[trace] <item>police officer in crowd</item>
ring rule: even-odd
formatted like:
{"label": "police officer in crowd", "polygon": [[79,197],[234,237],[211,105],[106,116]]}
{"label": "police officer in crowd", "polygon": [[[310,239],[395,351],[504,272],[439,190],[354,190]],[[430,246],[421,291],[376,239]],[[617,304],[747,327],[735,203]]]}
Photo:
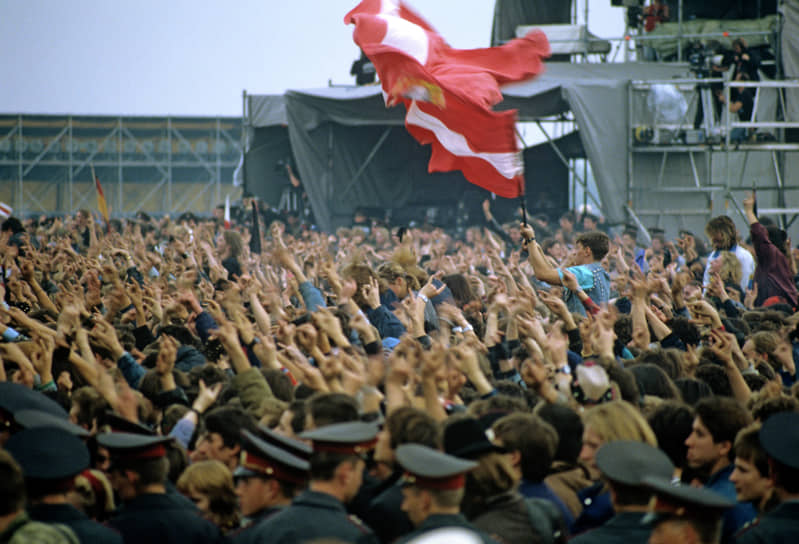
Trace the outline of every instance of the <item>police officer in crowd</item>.
{"label": "police officer in crowd", "polygon": [[460,512],[460,506],[463,499],[466,473],[477,467],[477,463],[463,459],[417,444],[405,444],[396,449],[397,462],[405,469],[402,508],[415,526],[415,530],[401,539],[400,543],[411,542],[428,532],[443,528],[463,528],[471,531],[475,538],[474,542],[495,543],[493,539],[473,527]]}
{"label": "police officer in crowd", "polygon": [[695,488],[687,485],[675,484],[668,478],[650,476],[644,479],[644,483],[652,488],[655,494],[655,499],[650,509],[650,514],[643,520],[653,525],[649,544],[719,544],[722,540],[722,515],[735,505],[734,501],[706,488]]}
{"label": "police officer in crowd", "polygon": [[[82,542],[121,544],[122,538],[119,533],[92,520],[68,502],[67,494],[74,487],[75,477],[89,466],[90,459],[89,450],[81,439],[66,430],[52,426],[34,426],[14,434],[6,444],[6,448],[20,465],[24,474],[28,501],[28,511],[32,519],[46,523],[62,524],[71,528]],[[30,425],[36,425],[35,419],[42,413],[26,413],[22,418]],[[47,421],[47,414],[42,414],[42,420]],[[73,425],[79,432],[83,429]]]}
{"label": "police officer in crowd", "polygon": [[232,539],[237,544],[260,542],[259,538],[267,536],[261,534],[260,524],[291,504],[292,499],[306,486],[309,475],[311,448],[304,443],[278,435],[272,431],[261,427],[259,436],[242,429],[242,445],[243,449],[239,465],[234,472],[235,483],[242,515],[248,519],[247,526]]}
{"label": "police officer in crowd", "polygon": [[344,542],[374,543],[378,541],[371,529],[354,516],[347,514],[346,505],[357,495],[362,483],[366,454],[374,448],[378,429],[375,424],[360,422],[330,424],[304,433],[300,437],[312,441],[313,453],[310,460],[310,480],[308,489],[296,496],[290,505],[281,512],[270,517],[258,525],[258,531],[269,543],[293,543],[325,538],[338,539]]}
{"label": "police officer in crowd", "polygon": [[644,478],[654,476],[669,480],[674,471],[674,467],[667,455],[661,450],[641,442],[620,440],[605,444],[598,451],[595,458],[596,463],[609,488],[615,515],[601,526],[576,537],[570,541],[576,544],[591,544],[620,543],[624,544],[647,543],[651,529],[641,523],[647,512],[652,492],[651,488],[644,483]]}
{"label": "police officer in crowd", "polygon": [[112,485],[123,505],[108,525],[121,533],[126,543],[164,544],[189,542],[198,543],[211,543],[222,542],[222,535],[217,527],[200,516],[197,510],[176,499],[167,492],[165,484],[169,468],[166,445],[173,438],[112,432],[98,435],[98,443],[109,451],[112,465],[108,471]]}

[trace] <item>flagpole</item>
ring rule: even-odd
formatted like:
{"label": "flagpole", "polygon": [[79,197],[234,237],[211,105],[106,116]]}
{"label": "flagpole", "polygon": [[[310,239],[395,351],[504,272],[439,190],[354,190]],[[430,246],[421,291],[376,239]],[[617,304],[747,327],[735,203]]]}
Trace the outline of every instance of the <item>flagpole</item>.
{"label": "flagpole", "polygon": [[[93,181],[95,185],[95,189],[98,199],[99,204],[99,199],[102,195],[103,203],[107,214],[107,203],[105,200],[104,194],[100,195],[98,189],[98,179],[96,176],[94,167],[92,162],[90,164],[90,168]],[[110,235],[110,223],[107,217],[103,214],[103,210],[99,210],[106,224],[106,233]]]}
{"label": "flagpole", "polygon": [[[526,202],[525,195],[525,183],[524,174],[523,172],[521,178],[519,181],[519,197],[520,203],[523,219],[523,224],[527,224]],[[523,152],[526,148],[526,144],[517,126],[515,126],[515,131],[517,136],[521,142],[523,147],[521,153],[522,159],[522,163],[524,166]]]}

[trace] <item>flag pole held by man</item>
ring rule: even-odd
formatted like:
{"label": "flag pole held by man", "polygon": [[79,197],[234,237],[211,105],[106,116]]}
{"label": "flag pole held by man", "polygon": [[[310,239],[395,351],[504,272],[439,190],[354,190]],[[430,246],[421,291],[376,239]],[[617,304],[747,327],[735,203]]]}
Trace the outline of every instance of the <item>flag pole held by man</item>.
{"label": "flag pole held by man", "polygon": [[500,85],[526,80],[539,74],[544,70],[543,59],[551,55],[546,35],[537,30],[499,47],[465,50],[451,48],[432,27],[403,3],[392,0],[364,0],[345,16],[345,24],[355,24],[353,39],[375,66],[389,107],[402,102],[406,108],[405,127],[420,144],[431,144],[433,152],[428,167],[428,172],[462,171],[467,180],[505,198],[518,198],[523,180],[523,162],[515,130],[516,110],[496,112],[491,108],[502,100]]}

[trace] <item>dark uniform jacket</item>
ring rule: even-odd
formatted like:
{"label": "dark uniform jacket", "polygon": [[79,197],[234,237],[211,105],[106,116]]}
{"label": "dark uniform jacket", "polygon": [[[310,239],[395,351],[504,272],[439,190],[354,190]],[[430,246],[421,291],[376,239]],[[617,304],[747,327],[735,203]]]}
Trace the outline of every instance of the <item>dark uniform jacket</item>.
{"label": "dark uniform jacket", "polygon": [[781,544],[795,543],[799,542],[799,499],[782,503],[769,513],[740,532],[735,539],[736,544],[751,544],[758,543]]}
{"label": "dark uniform jacket", "polygon": [[271,517],[285,509],[282,507],[266,508],[249,517],[250,522],[240,529],[229,536],[229,540],[234,544],[255,544],[257,541],[257,527]]}
{"label": "dark uniform jacket", "polygon": [[588,531],[569,540],[569,544],[612,544],[616,543],[623,544],[647,544],[651,531],[651,527],[641,523],[646,513],[632,512],[623,512],[616,515],[601,526]]}
{"label": "dark uniform jacket", "polygon": [[413,525],[405,512],[400,509],[403,501],[402,484],[397,477],[392,485],[388,487],[372,500],[369,509],[364,517],[364,521],[373,529],[382,543],[388,544],[409,533],[413,530]]}
{"label": "dark uniform jacket", "polygon": [[466,518],[459,514],[434,514],[425,519],[415,530],[398,541],[401,544],[407,543],[423,534],[437,529],[449,527],[459,527],[471,530],[480,538],[484,544],[499,544],[486,534],[481,532],[466,520]]}
{"label": "dark uniform jacket", "polygon": [[330,538],[350,543],[377,543],[378,541],[373,532],[356,517],[347,514],[345,507],[338,499],[326,493],[306,490],[294,499],[291,505],[279,513],[260,523],[254,529],[254,542],[295,544],[317,539]]}
{"label": "dark uniform jacket", "polygon": [[71,528],[78,537],[81,543],[96,544],[122,544],[123,540],[119,533],[92,520],[70,504],[39,504],[28,508],[29,516],[34,520],[46,523],[56,523],[65,525]]}
{"label": "dark uniform jacket", "polygon": [[199,544],[223,542],[223,538],[218,528],[200,516],[195,508],[189,509],[169,494],[145,494],[126,502],[109,524],[113,528],[121,533],[126,544]]}

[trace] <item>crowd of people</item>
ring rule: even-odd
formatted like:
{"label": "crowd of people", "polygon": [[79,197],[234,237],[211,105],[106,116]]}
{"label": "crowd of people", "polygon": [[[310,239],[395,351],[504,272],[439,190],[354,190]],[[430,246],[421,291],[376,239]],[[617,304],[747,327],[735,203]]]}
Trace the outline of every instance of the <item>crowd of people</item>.
{"label": "crowd of people", "polygon": [[323,542],[680,543],[799,542],[799,409],[796,263],[785,232],[756,213],[754,196],[743,202],[750,231],[739,233],[729,216],[711,218],[703,234],[683,231],[674,239],[653,228],[649,244],[638,225],[612,231],[590,213],[499,224],[485,202],[485,224],[468,228],[461,239],[435,226],[392,230],[372,223],[327,233],[276,220],[269,224],[244,212],[228,229],[220,218],[139,218],[103,225],[88,210],[69,217],[7,218],[0,234],[0,446],[0,543]]}

